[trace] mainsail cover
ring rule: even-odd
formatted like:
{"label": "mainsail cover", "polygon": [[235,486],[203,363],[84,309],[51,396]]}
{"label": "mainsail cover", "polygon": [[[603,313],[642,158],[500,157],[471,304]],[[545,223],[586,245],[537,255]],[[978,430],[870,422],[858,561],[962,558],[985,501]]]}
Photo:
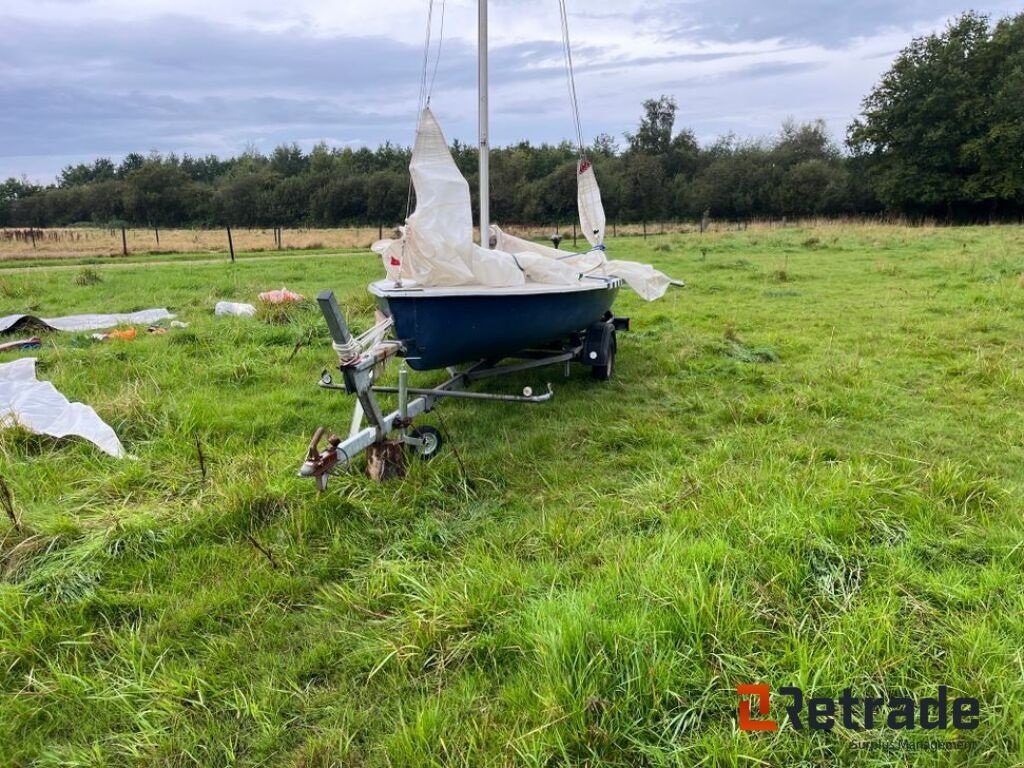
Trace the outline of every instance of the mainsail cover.
{"label": "mainsail cover", "polygon": [[671,280],[648,265],[624,261],[608,261],[604,253],[605,216],[593,167],[585,160],[578,165],[578,203],[583,233],[593,247],[588,253],[577,254],[561,251],[511,236],[492,226],[491,234],[497,238],[496,249],[484,249],[474,243],[471,202],[468,183],[457,168],[442,131],[430,108],[422,111],[410,166],[417,206],[396,240],[381,240],[372,249],[381,255],[389,278],[396,281],[412,281],[421,286],[446,286],[479,285],[489,287],[504,287],[521,285],[527,282],[568,285],[596,276],[620,277],[645,300],[653,300],[663,296]]}

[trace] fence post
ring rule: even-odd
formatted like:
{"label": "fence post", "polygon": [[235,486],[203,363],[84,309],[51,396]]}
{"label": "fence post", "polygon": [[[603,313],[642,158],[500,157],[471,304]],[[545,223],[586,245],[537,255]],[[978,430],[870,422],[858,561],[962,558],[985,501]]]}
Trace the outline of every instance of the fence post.
{"label": "fence post", "polygon": [[573,246],[575,250],[577,243],[577,226],[575,220],[573,222]]}
{"label": "fence post", "polygon": [[643,239],[646,240],[647,238],[647,232],[646,223],[645,219],[642,223],[642,227]]}
{"label": "fence post", "polygon": [[36,247],[35,229],[34,226],[29,228],[30,238],[31,236],[32,246],[34,250]]}
{"label": "fence post", "polygon": [[154,230],[156,241],[157,246],[159,247],[160,243],[159,229],[158,226],[154,226]]}
{"label": "fence post", "polygon": [[231,262],[234,263],[235,261],[235,255],[231,230],[230,226],[226,227]]}
{"label": "fence post", "polygon": [[126,239],[126,229],[122,225],[121,229],[122,243],[122,252],[124,256],[128,256],[128,251]]}

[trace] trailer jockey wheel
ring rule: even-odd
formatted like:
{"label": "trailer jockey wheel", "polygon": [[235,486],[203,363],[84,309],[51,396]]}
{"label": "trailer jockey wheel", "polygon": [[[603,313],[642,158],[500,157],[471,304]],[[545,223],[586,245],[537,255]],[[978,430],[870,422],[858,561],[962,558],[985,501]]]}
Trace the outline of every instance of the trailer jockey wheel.
{"label": "trailer jockey wheel", "polygon": [[605,362],[591,367],[591,374],[594,379],[601,381],[608,381],[613,377],[615,360],[617,348],[616,334],[614,328],[608,337],[607,347],[603,355]]}
{"label": "trailer jockey wheel", "polygon": [[414,450],[417,455],[424,460],[428,460],[434,457],[439,451],[443,443],[441,435],[437,429],[427,426],[421,426],[413,429],[409,431],[410,436],[417,438],[423,441],[421,445],[414,446]]}

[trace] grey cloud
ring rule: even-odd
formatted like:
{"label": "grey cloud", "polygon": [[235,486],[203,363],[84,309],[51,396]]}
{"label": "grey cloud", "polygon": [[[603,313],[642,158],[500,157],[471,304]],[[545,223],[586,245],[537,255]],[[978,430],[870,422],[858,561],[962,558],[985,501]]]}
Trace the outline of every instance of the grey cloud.
{"label": "grey cloud", "polygon": [[[224,93],[267,92],[300,96],[309,93],[366,96],[379,101],[393,100],[417,93],[422,63],[422,48],[382,37],[315,34],[303,27],[274,32],[209,23],[185,17],[172,16],[132,25],[105,23],[71,25],[0,17],[0,29],[7,29],[9,38],[0,49],[0,67],[6,74],[5,83],[34,86],[50,83],[73,84],[110,90],[139,89],[148,91]],[[561,45],[545,40],[492,47],[490,60],[493,83],[561,75]],[[476,78],[476,47],[451,37],[445,41],[435,84],[437,88],[475,88]],[[603,55],[603,49],[578,45],[573,51],[583,61]]]}
{"label": "grey cloud", "polygon": [[[132,24],[98,18],[89,22],[35,21],[0,15],[0,104],[0,177],[26,170],[49,178],[71,157],[119,156],[130,151],[237,152],[250,142],[265,150],[300,137],[332,137],[337,143],[411,142],[422,55],[421,47],[382,37],[325,33],[302,23],[281,31],[264,31],[172,15]],[[586,130],[618,134],[634,125],[642,98],[674,92],[683,106],[680,123],[698,125],[703,135],[726,130],[760,131],[788,113],[800,117],[830,116],[841,127],[886,61],[859,62],[842,83],[825,76],[817,62],[764,60],[788,58],[789,49],[772,46],[769,55],[745,45],[727,52],[704,50],[655,55],[624,38],[621,46],[601,47],[580,39],[574,49]],[[850,0],[851,7],[787,0],[765,12],[746,0],[722,0],[721,5],[664,2],[648,11],[643,24],[668,36],[713,41],[759,40],[768,37],[838,41],[923,14],[940,15],[947,6],[911,0],[905,9],[888,7],[885,18],[867,18],[884,5],[878,0]],[[570,134],[559,43],[542,41],[492,46],[494,142],[557,141]],[[451,35],[446,41],[435,88],[449,137],[472,140],[475,133],[475,48]],[[39,173],[47,157],[52,158],[52,173]]]}
{"label": "grey cloud", "polygon": [[[265,149],[298,136],[345,136],[347,140],[410,142],[423,50],[381,37],[322,35],[297,27],[274,33],[174,16],[133,24],[100,21],[73,24],[0,17],[7,41],[0,49],[0,99],[9,107],[0,113],[0,157],[118,154],[141,150],[234,152],[251,141]],[[534,129],[523,134],[549,139],[565,136],[569,124],[561,120],[564,88],[560,46],[548,40],[493,47],[491,63],[494,88],[524,86],[530,91],[507,103],[495,100],[494,113],[508,116],[510,130]],[[476,83],[475,47],[462,40],[447,40],[434,89],[440,93],[472,92]],[[582,74],[597,74],[669,60],[645,56],[609,56],[605,49],[583,45],[575,49]],[[453,135],[473,135],[468,114],[453,120]],[[719,54],[686,54],[670,60],[711,61]],[[535,125],[549,111],[560,119]]]}
{"label": "grey cloud", "polygon": [[[688,0],[684,2],[664,2],[654,5],[635,15],[634,20],[661,33],[665,38],[729,42],[752,41],[773,39],[820,44],[829,47],[841,46],[856,38],[867,37],[889,28],[904,28],[923,22],[928,22],[966,10],[962,0],[803,0],[780,0],[770,3],[763,0]],[[1012,11],[1013,3],[997,0],[988,4],[991,12]]]}
{"label": "grey cloud", "polygon": [[[0,111],[0,157],[96,155],[117,155],[156,148],[164,151],[235,152],[251,141],[264,149],[299,136],[344,136],[346,141],[388,139],[409,142],[421,59],[421,49],[382,38],[351,36],[320,37],[298,28],[274,34],[178,17],[160,18],[144,24],[36,22],[0,17],[6,40],[0,48],[0,98],[6,109]],[[452,45],[441,65],[437,80],[441,87],[470,88],[475,81],[474,68],[463,63],[470,53]],[[4,174],[21,171],[8,160],[2,164]]]}
{"label": "grey cloud", "polygon": [[[295,92],[328,86],[362,92],[406,82],[419,70],[420,49],[381,37],[349,36],[319,36],[299,27],[276,34],[171,16],[131,25],[103,22],[76,25],[0,18],[0,27],[6,29],[4,46],[0,50],[0,64],[8,74],[7,82],[33,84],[39,80],[58,79],[111,88],[185,89],[200,90],[259,88],[288,89]],[[444,76],[451,75],[450,68],[442,62]]]}
{"label": "grey cloud", "polygon": [[123,154],[128,151],[158,148],[166,150],[196,146],[199,139],[208,140],[211,135],[225,137],[225,143],[235,145],[259,138],[275,137],[282,141],[301,135],[316,135],[327,127],[358,132],[395,123],[394,116],[325,100],[251,96],[232,98],[205,96],[193,99],[136,92],[117,94],[97,93],[75,88],[34,89],[0,87],[0,101],[19,106],[0,115],[0,155],[76,154],[85,151],[101,154]]}
{"label": "grey cloud", "polygon": [[823,69],[827,66],[824,62],[800,62],[766,61],[714,76],[713,79],[719,80],[726,79],[734,81],[765,79],[783,76],[787,76],[814,72]]}

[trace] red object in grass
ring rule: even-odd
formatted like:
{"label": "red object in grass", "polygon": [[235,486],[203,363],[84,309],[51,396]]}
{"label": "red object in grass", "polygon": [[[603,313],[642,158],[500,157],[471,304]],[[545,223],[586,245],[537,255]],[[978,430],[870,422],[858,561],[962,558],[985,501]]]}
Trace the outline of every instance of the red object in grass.
{"label": "red object in grass", "polygon": [[282,289],[260,293],[258,298],[262,301],[272,304],[294,303],[303,301],[304,297],[283,287]]}

